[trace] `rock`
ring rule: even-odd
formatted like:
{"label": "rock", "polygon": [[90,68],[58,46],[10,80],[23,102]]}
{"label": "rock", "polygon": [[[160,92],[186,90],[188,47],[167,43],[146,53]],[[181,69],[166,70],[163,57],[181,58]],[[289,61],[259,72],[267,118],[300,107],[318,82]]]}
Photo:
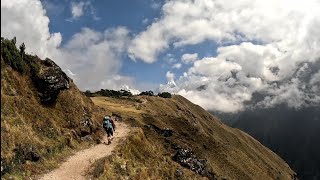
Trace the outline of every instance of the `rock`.
{"label": "rock", "polygon": [[166,128],[162,129],[155,125],[151,124],[145,126],[148,128],[151,128],[155,130],[158,134],[163,135],[165,137],[171,137],[174,133],[174,131],[168,128]]}
{"label": "rock", "polygon": [[180,177],[183,175],[183,171],[181,169],[177,168],[175,172],[175,176]]}
{"label": "rock", "polygon": [[37,152],[37,151],[33,146],[29,146],[19,145],[14,149],[15,153],[15,161],[23,164],[28,160],[34,162],[35,162],[39,161],[41,157]]}
{"label": "rock", "polygon": [[40,155],[33,151],[29,151],[27,155],[26,156],[26,160],[29,160],[33,162],[36,162],[40,160]]}
{"label": "rock", "polygon": [[207,164],[206,166],[207,161],[204,159],[199,159],[191,150],[182,148],[180,148],[172,158],[175,162],[179,163],[180,165],[193,171],[196,172],[196,173],[209,178],[210,179],[215,179],[214,175],[211,171],[207,169]]}
{"label": "rock", "polygon": [[81,137],[81,139],[82,141],[91,142],[93,141],[93,139],[91,135],[87,135],[83,137]]}
{"label": "rock", "polygon": [[68,89],[69,89],[69,80],[68,76],[64,73],[58,65],[57,65],[51,60],[47,58],[43,62],[43,64],[40,71],[34,74],[32,79],[37,89],[41,102],[47,103],[51,103],[55,102],[56,99],[61,90]]}
{"label": "rock", "polygon": [[84,119],[80,121],[80,127],[79,125],[80,135],[79,133],[80,137],[84,137],[93,133],[94,129],[94,125],[90,117],[89,116],[85,116],[87,117],[84,117]]}

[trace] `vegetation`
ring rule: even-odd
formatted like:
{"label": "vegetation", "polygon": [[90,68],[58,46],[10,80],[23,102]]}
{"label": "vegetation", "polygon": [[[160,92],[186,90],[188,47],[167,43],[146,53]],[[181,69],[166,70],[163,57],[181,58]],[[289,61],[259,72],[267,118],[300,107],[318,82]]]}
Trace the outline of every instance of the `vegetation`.
{"label": "vegetation", "polygon": [[171,93],[167,92],[161,92],[163,93],[158,93],[158,96],[164,98],[171,98],[172,97]]}
{"label": "vegetation", "polygon": [[[43,68],[42,61],[36,56],[25,54],[25,47],[22,43],[19,50],[15,47],[16,39],[10,40],[1,38],[1,175],[4,180],[11,176],[15,179],[29,179],[28,177],[38,174],[46,170],[56,167],[61,159],[71,153],[73,149],[78,149],[95,142],[98,141],[100,134],[100,120],[105,113],[96,110],[91,100],[82,94],[72,82],[70,88],[59,93],[56,104],[49,106],[41,104],[35,87],[32,81],[32,76]],[[90,127],[84,125],[80,122],[89,118],[92,123]],[[82,140],[87,135],[91,136],[94,141],[90,142]]]}
{"label": "vegetation", "polygon": [[20,51],[17,49],[16,44],[16,39],[15,37],[11,40],[1,37],[1,56],[6,64],[8,64],[12,69],[16,70],[22,74],[29,74],[27,73],[35,74],[40,71],[40,66],[38,62],[36,62],[40,60],[37,56],[33,56],[25,53],[25,45],[23,42],[20,46]]}
{"label": "vegetation", "polygon": [[131,97],[133,96],[131,92],[126,90],[121,89],[121,90],[118,91],[114,90],[105,89],[101,89],[101,90],[95,92],[91,92],[90,90],[85,91],[85,95],[89,97],[99,96],[110,97],[116,98],[127,97]]}
{"label": "vegetation", "polygon": [[236,129],[229,128],[199,106],[193,104],[181,96],[174,95],[172,98],[163,98],[155,96],[137,96],[136,98],[141,99],[141,103],[132,102],[125,99],[120,100],[112,98],[92,97],[94,103],[120,115],[125,122],[135,128],[125,142],[119,146],[113,155],[109,157],[97,162],[91,172],[91,176],[98,179],[198,179],[202,179],[201,175],[179,165],[173,158],[179,148],[185,148],[192,149],[199,159],[205,159],[207,166],[215,175],[216,179],[293,179],[294,173],[285,162],[272,152],[246,134]]}
{"label": "vegetation", "polygon": [[21,73],[25,73],[27,70],[27,65],[24,60],[23,62],[23,57],[20,53],[18,49],[16,47],[16,39],[15,37],[11,40],[6,39],[2,37],[1,38],[1,57],[5,58],[4,59],[4,62],[9,65],[14,69]]}
{"label": "vegetation", "polygon": [[146,91],[142,92],[139,94],[140,96],[143,95],[150,96],[154,96],[154,95],[153,91],[149,90],[151,91]]}
{"label": "vegetation", "polygon": [[[181,96],[173,96],[165,99],[154,95],[151,90],[140,94],[148,96],[135,96],[133,101],[129,98],[120,98],[133,95],[125,91],[101,90],[94,93],[87,91],[83,94],[91,96],[101,95],[105,97],[92,97],[92,100],[102,108],[96,108],[90,99],[83,95],[71,81],[69,89],[61,91],[58,95],[54,105],[46,106],[41,104],[35,87],[32,83],[32,75],[44,69],[42,62],[39,58],[24,53],[25,47],[21,45],[20,52],[16,47],[16,39],[10,40],[2,38],[1,45],[1,179],[36,179],[32,176],[40,174],[49,169],[55,168],[61,160],[73,151],[87,146],[91,143],[98,143],[103,131],[100,126],[101,120],[105,114],[116,113],[128,124],[135,127],[126,141],[120,145],[113,155],[98,162],[91,174],[96,178],[107,179],[200,179],[202,175],[183,167],[172,159],[178,149],[185,148],[192,149],[197,156],[204,159],[209,170],[213,172],[218,179],[292,179],[294,173],[283,160],[249,136],[241,131],[227,127],[214,117],[200,107],[191,103]],[[85,123],[88,119],[91,123]]]}

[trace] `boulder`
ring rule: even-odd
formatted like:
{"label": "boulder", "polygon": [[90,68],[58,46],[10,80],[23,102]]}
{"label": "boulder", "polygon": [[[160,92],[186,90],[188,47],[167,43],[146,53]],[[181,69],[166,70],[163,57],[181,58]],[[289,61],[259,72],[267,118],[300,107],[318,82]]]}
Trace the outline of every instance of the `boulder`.
{"label": "boulder", "polygon": [[60,67],[51,60],[47,58],[42,63],[42,65],[39,71],[34,74],[32,79],[37,89],[41,102],[46,103],[51,103],[55,102],[57,97],[61,90],[68,89],[69,89],[69,79],[67,75],[62,71]]}
{"label": "boulder", "polygon": [[204,159],[199,159],[191,150],[183,148],[179,149],[178,150],[174,156],[171,158],[176,162],[180,164],[180,165],[193,171],[196,172],[196,173],[206,177],[209,179],[215,179],[214,173],[211,172],[207,167],[207,161]]}

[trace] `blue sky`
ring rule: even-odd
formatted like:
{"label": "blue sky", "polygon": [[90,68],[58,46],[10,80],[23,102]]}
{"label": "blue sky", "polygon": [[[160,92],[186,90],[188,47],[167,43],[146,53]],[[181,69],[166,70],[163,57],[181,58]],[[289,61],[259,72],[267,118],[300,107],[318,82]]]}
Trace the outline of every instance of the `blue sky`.
{"label": "blue sky", "polygon": [[[51,32],[61,32],[63,40],[62,46],[71,39],[74,34],[79,32],[83,27],[87,27],[99,31],[120,26],[124,26],[130,30],[130,34],[133,36],[146,29],[151,24],[162,16],[161,8],[164,3],[164,0],[131,0],[129,6],[127,0],[114,0],[102,1],[92,0],[86,2],[90,2],[90,7],[83,8],[83,15],[76,19],[70,20],[72,16],[71,9],[72,5],[69,1],[53,0],[43,0],[42,2],[46,11],[47,15],[50,19],[49,28]],[[172,47],[166,51],[159,54],[155,63],[146,63],[142,61],[135,61],[129,58],[126,53],[121,56],[123,64],[119,73],[123,75],[133,77],[135,82],[139,82],[137,86],[141,90],[157,89],[160,83],[164,84],[167,83],[166,74],[168,71],[172,71],[178,76],[189,69],[191,65],[182,65],[180,69],[173,69],[172,65],[180,62],[181,56],[185,53],[197,53],[199,57],[210,56],[215,55],[216,45],[213,41],[206,41],[196,45],[190,45],[179,48]],[[175,63],[166,61],[168,53],[175,59]],[[72,1],[75,3],[79,3],[81,1]]]}
{"label": "blue sky", "polygon": [[[1,0],[1,36],[8,38],[17,37],[17,44],[26,43],[26,53],[36,54],[43,59],[47,57],[52,58],[74,81],[81,90],[117,89],[126,88],[130,89],[167,91],[181,95],[206,109],[225,112],[237,112],[246,108],[246,102],[251,101],[254,94],[265,94],[264,98],[255,105],[268,107],[287,102],[289,107],[298,108],[320,103],[320,71],[317,64],[320,60],[319,38],[320,16],[320,0],[270,0],[266,1],[254,0],[239,1],[229,0],[77,0]],[[306,81],[303,77],[310,77]]]}

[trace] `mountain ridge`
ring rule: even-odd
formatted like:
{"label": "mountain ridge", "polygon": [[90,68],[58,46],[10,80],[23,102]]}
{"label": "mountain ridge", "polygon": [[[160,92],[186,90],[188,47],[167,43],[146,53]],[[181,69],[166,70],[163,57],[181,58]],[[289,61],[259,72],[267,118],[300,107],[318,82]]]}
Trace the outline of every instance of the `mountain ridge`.
{"label": "mountain ridge", "polygon": [[125,177],[131,178],[172,179],[240,179],[295,179],[296,175],[281,158],[249,135],[237,129],[230,128],[199,106],[192,103],[183,97],[175,95],[170,98],[164,98],[157,96],[137,96],[118,98],[96,97],[88,98],[81,92],[69,77],[50,59],[41,60],[36,56],[31,56],[16,48],[15,41],[1,38],[1,158],[1,177],[5,179],[12,177],[18,179],[28,178],[45,172],[58,166],[59,162],[73,152],[101,142],[101,138],[104,134],[101,124],[102,117],[107,114],[115,114],[127,124],[134,128],[125,141],[118,146],[113,154],[96,162],[90,174],[92,177],[105,179],[109,178],[118,179]]}

